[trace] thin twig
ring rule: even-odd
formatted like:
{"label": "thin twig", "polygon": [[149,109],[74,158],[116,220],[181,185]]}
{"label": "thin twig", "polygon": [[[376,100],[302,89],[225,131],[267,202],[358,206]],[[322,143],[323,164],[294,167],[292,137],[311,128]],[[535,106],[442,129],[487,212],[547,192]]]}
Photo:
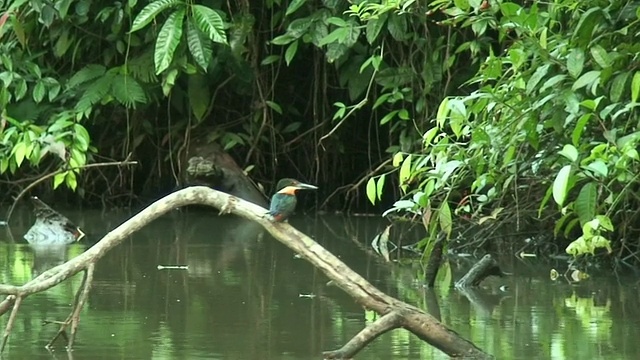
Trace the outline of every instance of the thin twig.
{"label": "thin twig", "polygon": [[20,192],[14,201],[8,212],[5,221],[9,223],[12,214],[19,200],[28,192],[33,188],[42,182],[54,176],[63,172],[76,170],[81,169],[85,169],[101,167],[110,166],[119,166],[136,165],[138,161],[133,161],[129,160],[131,156],[131,152],[124,161],[119,162],[97,163],[89,164],[77,167],[59,169],[53,172],[43,176],[33,182]]}
{"label": "thin twig", "polygon": [[328,196],[319,208],[324,208],[325,204],[326,206],[330,200],[341,191],[348,188],[347,193],[350,193],[358,188],[367,180],[390,163],[393,159],[387,159],[378,166],[373,170],[360,178],[355,184],[346,185],[339,187],[333,192]]}
{"label": "thin twig", "polygon": [[[368,103],[368,99],[376,77],[378,70],[375,66],[374,71],[371,77],[364,97],[358,104],[354,105],[348,113],[346,113],[339,123],[328,133],[321,137],[318,143],[318,145],[323,147],[322,142],[336,132],[339,127],[356,111],[362,108]],[[384,44],[383,44],[380,51],[381,58],[384,54]]]}

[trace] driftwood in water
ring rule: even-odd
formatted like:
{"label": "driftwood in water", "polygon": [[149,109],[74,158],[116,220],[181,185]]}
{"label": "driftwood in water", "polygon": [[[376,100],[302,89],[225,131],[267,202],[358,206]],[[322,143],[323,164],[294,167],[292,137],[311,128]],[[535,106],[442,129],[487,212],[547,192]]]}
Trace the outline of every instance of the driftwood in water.
{"label": "driftwood in water", "polygon": [[491,255],[487,254],[482,259],[475,263],[465,276],[455,283],[456,289],[469,300],[470,303],[477,309],[479,313],[487,314],[489,316],[492,312],[494,307],[498,305],[504,296],[486,293],[477,287],[483,280],[492,275],[499,276],[504,276],[499,267],[497,262]]}
{"label": "driftwood in water", "polygon": [[61,245],[70,244],[83,238],[85,235],[83,231],[66,217],[49,206],[37,197],[33,196],[31,199],[34,207],[34,213],[37,219],[24,236],[24,239],[32,245]]}
{"label": "driftwood in water", "polygon": [[502,273],[499,267],[497,262],[491,255],[487,254],[479,261],[459,280],[455,284],[456,288],[461,288],[474,287],[479,285],[483,280],[489,276],[493,275],[498,276],[502,276]]}
{"label": "driftwood in water", "polygon": [[286,223],[273,223],[265,217],[266,209],[254,204],[212,189],[198,186],[180,190],[157,201],[128,220],[107,234],[95,245],[82,254],[41,274],[22,286],[0,285],[0,294],[9,295],[0,304],[0,315],[12,310],[3,337],[3,349],[13,326],[20,306],[26,297],[35,293],[49,289],[79,272],[84,271],[85,275],[69,317],[62,323],[57,336],[48,344],[50,345],[60,336],[66,337],[66,330],[70,325],[70,333],[68,337],[68,348],[72,349],[78,328],[80,312],[87,299],[91,286],[96,262],[114,247],[147,224],[172,209],[188,205],[206,205],[218,208],[223,213],[232,213],[260,224],[277,239],[317,267],[336,284],[363,306],[376,312],[381,316],[377,321],[370,325],[341,349],[326,353],[326,357],[347,359],[352,357],[377,336],[391,329],[404,328],[452,357],[465,357],[483,359],[491,357],[473,344],[439,322],[421,309],[403,302],[384,293],[351,269],[334,255],[307,236]]}

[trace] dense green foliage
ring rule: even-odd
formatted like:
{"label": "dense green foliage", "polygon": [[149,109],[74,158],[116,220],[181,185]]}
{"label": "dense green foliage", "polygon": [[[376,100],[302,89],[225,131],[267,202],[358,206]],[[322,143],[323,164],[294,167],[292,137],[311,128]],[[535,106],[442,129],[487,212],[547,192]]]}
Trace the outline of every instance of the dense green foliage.
{"label": "dense green foliage", "polygon": [[[134,186],[132,178],[117,170],[100,173],[86,173],[78,187],[78,175],[86,164],[105,159],[122,160],[131,152],[135,159],[147,159],[139,170],[145,174],[137,188],[145,187],[149,172],[168,173],[179,164],[177,158],[187,145],[189,132],[212,111],[209,79],[218,79],[233,71],[240,59],[233,61],[233,46],[228,45],[226,15],[211,4],[205,5],[162,0],[144,4],[132,0],[123,2],[61,0],[52,2],[34,1],[9,1],[0,7],[1,80],[0,105],[2,109],[0,172],[12,179],[58,170],[53,182],[53,189],[63,183],[85,196],[85,189],[100,197],[104,187],[115,193]],[[172,122],[173,115],[180,120]]]}
{"label": "dense green foliage", "polygon": [[[620,254],[637,253],[639,243],[632,227],[638,220],[638,141],[640,137],[637,108],[640,91],[640,72],[636,71],[640,48],[635,40],[640,30],[638,4],[633,2],[561,1],[543,5],[533,3],[526,7],[510,2],[433,2],[433,6],[448,17],[442,22],[457,29],[471,28],[479,39],[491,33],[498,46],[482,62],[478,72],[465,83],[474,89],[464,96],[445,97],[441,103],[432,127],[424,130],[423,149],[400,160],[400,180],[417,184],[409,189],[410,198],[396,203],[394,209],[424,214],[432,235],[439,229],[451,234],[452,214],[467,213],[482,223],[495,218],[500,212],[519,213],[530,204],[538,205],[538,215],[558,213],[554,235],[562,234],[572,241],[565,251],[573,255],[592,254],[599,248],[612,249],[611,238],[619,239],[614,244]],[[448,201],[453,192],[465,190],[469,194],[452,210]],[[466,43],[458,44],[456,54],[474,47]],[[380,192],[370,184],[370,197]],[[439,204],[431,215],[433,204]],[[558,207],[549,202],[552,197]]]}
{"label": "dense green foliage", "polygon": [[[52,185],[64,184],[82,194],[146,189],[148,184],[177,183],[185,151],[195,139],[218,142],[261,182],[285,175],[309,179],[338,191],[323,193],[327,199],[321,206],[348,207],[366,196],[375,204],[402,197],[386,214],[420,218],[433,238],[442,231],[449,236],[462,217],[488,228],[516,219],[531,217],[548,219],[549,231],[572,242],[566,250],[575,255],[613,249],[620,258],[637,252],[639,243],[633,226],[638,220],[638,99],[640,95],[638,3],[562,0],[546,3],[475,0],[314,2],[304,0],[252,2],[188,1],[169,0],[110,2],[96,0],[20,1],[0,2],[0,105],[2,109],[0,171],[14,185],[16,178],[58,170]],[[123,159],[130,153],[143,160],[137,176],[115,170],[97,174],[80,171],[85,164],[110,159]]]}

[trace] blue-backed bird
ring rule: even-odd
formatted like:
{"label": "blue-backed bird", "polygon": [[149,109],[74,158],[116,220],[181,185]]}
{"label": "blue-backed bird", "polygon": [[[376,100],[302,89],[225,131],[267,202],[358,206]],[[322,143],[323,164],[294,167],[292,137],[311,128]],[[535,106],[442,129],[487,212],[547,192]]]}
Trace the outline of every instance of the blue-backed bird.
{"label": "blue-backed bird", "polygon": [[281,222],[287,219],[291,215],[292,215],[295,209],[297,201],[296,196],[296,191],[301,190],[314,190],[318,188],[313,185],[302,183],[297,180],[289,178],[285,178],[278,181],[276,188],[276,193],[272,196],[271,200],[269,213],[276,222]]}

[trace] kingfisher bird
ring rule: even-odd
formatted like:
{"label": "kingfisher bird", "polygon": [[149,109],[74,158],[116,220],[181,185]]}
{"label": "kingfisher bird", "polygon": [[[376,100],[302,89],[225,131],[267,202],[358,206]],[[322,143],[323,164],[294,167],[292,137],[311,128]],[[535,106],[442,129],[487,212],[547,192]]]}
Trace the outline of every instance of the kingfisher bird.
{"label": "kingfisher bird", "polygon": [[301,190],[314,190],[318,188],[313,185],[302,183],[297,180],[289,178],[285,178],[278,181],[276,188],[276,193],[272,196],[269,213],[276,222],[281,222],[286,220],[291,215],[292,215],[295,209],[297,201],[296,196],[296,191]]}

